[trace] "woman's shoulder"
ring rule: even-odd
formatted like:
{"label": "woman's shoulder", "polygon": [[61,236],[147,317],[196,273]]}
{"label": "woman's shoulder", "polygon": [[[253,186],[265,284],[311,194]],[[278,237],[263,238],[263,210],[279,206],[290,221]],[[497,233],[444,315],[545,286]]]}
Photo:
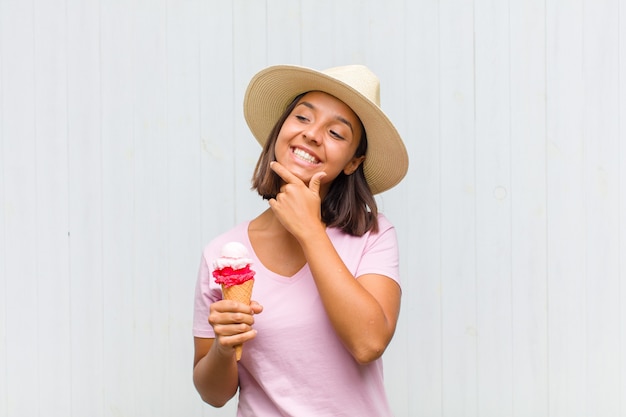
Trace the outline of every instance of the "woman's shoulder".
{"label": "woman's shoulder", "polygon": [[328,233],[332,240],[362,241],[378,240],[381,236],[385,236],[390,234],[395,234],[395,227],[385,215],[379,212],[377,218],[378,226],[377,231],[371,230],[368,231],[361,236],[355,236],[347,233],[338,228],[329,228]]}
{"label": "woman's shoulder", "polygon": [[381,232],[380,231],[387,230],[394,227],[390,220],[382,213],[380,211],[377,215],[377,218],[379,227],[379,233]]}

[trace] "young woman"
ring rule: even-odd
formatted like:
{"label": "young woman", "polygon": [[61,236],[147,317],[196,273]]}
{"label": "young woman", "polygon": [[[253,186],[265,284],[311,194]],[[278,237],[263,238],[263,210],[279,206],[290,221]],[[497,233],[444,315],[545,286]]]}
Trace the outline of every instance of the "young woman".
{"label": "young woman", "polygon": [[[242,223],[215,239],[204,249],[196,291],[194,321],[194,383],[204,402],[220,408],[239,392],[238,416],[330,416],[382,417],[391,415],[384,388],[381,356],[394,335],[401,299],[396,232],[388,220],[377,211],[374,195],[395,186],[407,173],[408,155],[397,131],[379,106],[379,80],[365,66],[353,65],[320,71],[294,66],[274,66],[261,71],[251,81],[244,100],[244,112],[251,131],[263,147],[253,178],[253,187],[269,204],[269,208],[252,220]],[[221,287],[212,280],[212,263],[219,255],[222,244],[238,240],[248,248],[256,272],[252,305],[222,299]],[[236,361],[234,346],[244,343],[242,360]]]}

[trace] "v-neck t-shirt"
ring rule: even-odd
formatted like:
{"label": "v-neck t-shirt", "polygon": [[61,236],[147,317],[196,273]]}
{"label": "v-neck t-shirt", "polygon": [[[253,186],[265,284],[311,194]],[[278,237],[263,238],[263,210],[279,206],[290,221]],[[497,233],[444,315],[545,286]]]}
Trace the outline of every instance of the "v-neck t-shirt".
{"label": "v-neck t-shirt", "polygon": [[[226,242],[237,241],[245,245],[253,262],[252,267],[256,272],[252,298],[263,306],[263,312],[255,316],[254,326],[258,336],[244,344],[242,357],[238,364],[240,392],[237,417],[270,417],[281,416],[304,417],[337,417],[341,416],[378,417],[391,416],[384,386],[382,357],[366,365],[358,364],[345,348],[334,330],[325,311],[313,277],[307,263],[291,277],[282,276],[267,269],[257,257],[249,240],[248,231],[249,222],[244,222],[214,239],[203,251],[196,287],[193,332],[195,337],[214,339],[215,335],[208,321],[210,303],[223,299],[221,287],[212,280],[213,260],[219,257],[221,248]],[[358,237],[349,235],[336,228],[327,228],[327,234],[348,269],[357,278],[365,274],[380,274],[400,283],[397,241],[395,229],[383,214],[378,214],[379,231]]]}

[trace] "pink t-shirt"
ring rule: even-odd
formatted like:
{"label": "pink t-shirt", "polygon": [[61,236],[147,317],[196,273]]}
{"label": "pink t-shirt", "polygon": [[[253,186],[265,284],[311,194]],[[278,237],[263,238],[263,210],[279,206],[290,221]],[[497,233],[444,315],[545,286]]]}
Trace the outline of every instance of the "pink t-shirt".
{"label": "pink t-shirt", "polygon": [[[213,328],[208,324],[209,305],[222,298],[220,286],[211,279],[212,261],[218,257],[222,245],[231,241],[239,241],[248,247],[256,274],[252,298],[264,307],[263,312],[255,316],[255,328],[258,332],[255,339],[244,344],[242,357],[239,363],[240,386],[238,412],[239,417],[271,417],[282,416],[305,417],[356,417],[385,417],[391,415],[384,388],[382,358],[366,365],[359,365],[344,347],[334,331],[325,311],[308,265],[291,277],[281,276],[266,269],[252,250],[247,231],[249,222],[245,222],[213,240],[204,250],[196,289],[193,333],[195,337],[214,338]],[[379,232],[358,237],[348,235],[335,228],[327,228],[327,233],[347,267],[357,277],[366,274],[381,274],[399,282],[398,250],[395,229],[383,215],[379,215]]]}

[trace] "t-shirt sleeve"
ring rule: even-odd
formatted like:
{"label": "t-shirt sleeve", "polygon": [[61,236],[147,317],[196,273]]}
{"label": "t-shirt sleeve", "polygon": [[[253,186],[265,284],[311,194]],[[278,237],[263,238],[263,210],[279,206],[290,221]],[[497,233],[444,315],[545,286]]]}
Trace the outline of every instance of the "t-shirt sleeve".
{"label": "t-shirt sleeve", "polygon": [[221,299],[221,291],[216,290],[215,286],[211,284],[210,275],[210,271],[205,250],[201,259],[195,291],[195,295],[193,321],[193,336],[203,338],[214,338],[215,336],[212,326],[208,322],[210,304]]}
{"label": "t-shirt sleeve", "polygon": [[215,334],[212,327],[208,321],[211,304],[222,299],[222,293],[221,286],[215,282],[212,276],[212,262],[219,256],[222,246],[226,243],[232,241],[247,241],[247,236],[248,222],[242,222],[223,234],[216,237],[206,245],[202,253],[197,279],[195,291],[193,321],[193,336],[203,338],[214,338]]}
{"label": "t-shirt sleeve", "polygon": [[363,252],[362,256],[355,275],[357,277],[367,274],[377,274],[387,276],[400,284],[399,263],[399,255],[396,231],[392,224],[384,217],[380,215],[379,220],[379,231],[368,236]]}

